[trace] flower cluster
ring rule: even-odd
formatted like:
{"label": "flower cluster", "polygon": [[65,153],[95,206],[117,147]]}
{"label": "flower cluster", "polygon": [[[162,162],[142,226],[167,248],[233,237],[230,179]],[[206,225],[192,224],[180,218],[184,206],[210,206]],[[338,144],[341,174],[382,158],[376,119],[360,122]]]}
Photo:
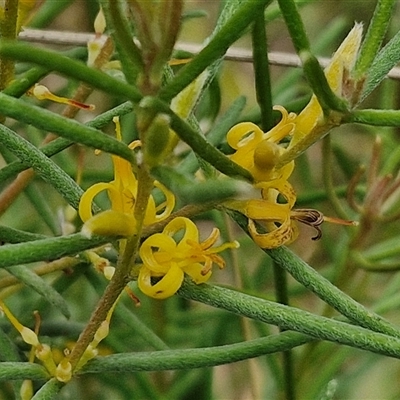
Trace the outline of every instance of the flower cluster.
{"label": "flower cluster", "polygon": [[[50,346],[40,342],[38,335],[40,320],[38,317],[35,329],[35,331],[21,324],[5,304],[4,302],[0,300],[0,309],[21,336],[23,341],[32,347],[29,358],[29,362],[33,362],[36,357],[46,369],[50,376],[54,377],[61,382],[68,382],[72,377],[72,366],[69,357],[69,351],[66,349],[62,358],[58,360]],[[93,339],[85,351],[76,367],[77,370],[83,367],[87,362],[98,354],[98,346],[101,341],[106,338],[109,332],[109,325],[112,314],[114,310],[114,305],[108,313],[107,317],[100,326],[96,332]],[[21,394],[22,398],[31,398],[32,390],[32,381],[25,381],[21,388]]]}
{"label": "flower cluster", "polygon": [[[329,127],[315,95],[300,114],[288,113],[281,105],[274,108],[281,113],[281,119],[277,125],[267,132],[263,132],[257,125],[247,122],[236,125],[227,133],[227,142],[236,151],[229,158],[250,172],[254,179],[254,188],[260,192],[260,197],[243,200],[230,200],[225,203],[226,207],[239,211],[248,217],[248,230],[255,242],[262,248],[274,248],[295,240],[298,234],[295,221],[304,222],[315,227],[318,232],[317,239],[321,234],[319,226],[325,218],[318,211],[294,209],[296,198],[295,192],[288,180],[294,168],[293,157],[282,163],[286,154],[316,130],[320,132]],[[215,229],[207,240],[200,242],[198,228],[189,218],[177,217],[168,222],[161,233],[157,233],[149,237],[140,245],[139,254],[142,264],[133,271],[138,277],[138,285],[142,292],[149,296],[160,299],[168,298],[178,291],[186,274],[198,284],[209,280],[213,263],[223,268],[225,262],[217,253],[227,248],[238,247],[236,242],[213,247],[220,233]],[[99,182],[88,188],[82,197],[79,206],[79,214],[84,223],[82,232],[88,235],[98,234],[122,237],[119,241],[119,252],[124,253],[127,238],[138,233],[136,206],[139,184],[131,163],[113,154],[114,178],[111,182]],[[330,86],[337,95],[346,97],[349,83],[348,75],[354,64],[361,38],[361,27],[357,24],[335,54],[325,72]],[[147,205],[143,211],[143,223],[144,227],[163,221],[171,215],[175,205],[175,196],[159,182],[152,181],[153,188],[159,191],[163,199],[156,201],[156,196],[150,195]],[[147,147],[153,140],[161,140],[158,129],[161,125],[169,130],[169,118],[162,124],[155,124],[151,138],[146,138],[142,159],[151,166],[157,165],[159,158],[149,160]],[[94,198],[101,192],[106,192],[110,203],[110,209],[93,215]],[[138,140],[128,145],[133,151],[143,146]],[[117,139],[121,140],[121,131],[118,119],[115,119]],[[107,266],[104,272],[110,280],[114,271],[113,267]],[[161,147],[168,144],[162,141]]]}
{"label": "flower cluster", "polygon": [[[138,284],[142,292],[151,297],[163,299],[175,294],[181,285],[185,274],[190,277],[198,284],[205,282],[210,278],[212,265],[216,264],[221,268],[225,265],[223,260],[217,253],[226,249],[238,247],[237,242],[225,244],[212,248],[219,236],[219,229],[214,229],[209,238],[203,242],[199,242],[199,232],[195,224],[188,218],[178,217],[172,219],[165,227],[162,233],[157,233],[147,238],[140,247],[140,256],[143,263],[139,269]],[[84,224],[81,231],[88,236],[94,234],[109,235],[123,237],[119,242],[119,251],[123,252],[125,248],[126,238],[138,232],[134,212],[138,188],[138,181],[130,163],[117,156],[112,156],[114,167],[114,179],[110,182],[99,182],[88,188],[81,197],[79,208],[79,214]],[[164,201],[157,203],[153,196],[150,196],[145,212],[144,221],[145,226],[160,222],[170,216],[175,204],[175,197],[165,186],[154,180],[154,187],[162,193]],[[114,268],[109,265],[106,260],[91,252],[87,252],[89,259],[110,280],[114,273]],[[110,203],[110,209],[93,215],[92,208],[94,198],[103,190],[107,193]],[[121,141],[121,131],[119,121],[116,117],[115,121],[117,138]],[[134,141],[128,146],[133,150],[141,146],[140,141]],[[184,236],[178,242],[172,237],[182,231]],[[160,279],[157,283],[153,284],[152,279]]]}
{"label": "flower cluster", "polygon": [[[238,211],[249,217],[248,228],[249,232],[255,242],[262,248],[274,248],[291,242],[296,239],[298,232],[294,220],[307,223],[319,230],[316,239],[320,237],[319,225],[323,222],[324,218],[317,210],[292,210],[296,200],[296,195],[288,180],[294,168],[294,160],[282,164],[282,156],[295,146],[310,135],[317,130],[320,135],[331,128],[325,120],[322,109],[314,94],[309,103],[299,115],[289,113],[281,106],[274,107],[282,113],[281,121],[269,131],[265,133],[255,124],[246,122],[235,126],[227,133],[227,142],[236,152],[230,156],[232,160],[246,169],[251,173],[254,179],[256,189],[261,189],[261,198],[241,201],[237,200],[225,202],[227,207]],[[352,92],[349,88],[349,74],[353,68],[361,41],[362,27],[357,23],[332,58],[325,71],[328,83],[335,94],[346,98]],[[289,144],[286,148],[281,142],[285,138],[289,139]],[[261,232],[256,223],[262,226]]]}

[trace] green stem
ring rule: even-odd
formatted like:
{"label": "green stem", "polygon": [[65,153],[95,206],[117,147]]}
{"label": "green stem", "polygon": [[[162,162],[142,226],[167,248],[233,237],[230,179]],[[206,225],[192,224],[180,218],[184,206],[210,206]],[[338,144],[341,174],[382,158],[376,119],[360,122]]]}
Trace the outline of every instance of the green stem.
{"label": "green stem", "polygon": [[279,7],[288,29],[294,45],[296,52],[299,53],[305,51],[310,51],[310,43],[305,31],[305,29],[299,13],[297,7],[296,3],[292,0],[278,0]]}
{"label": "green stem", "polygon": [[394,6],[396,4],[396,0],[378,0],[376,7],[365,37],[361,47],[359,56],[357,60],[354,72],[356,80],[367,74],[370,67],[375,59],[385,35],[390,22]]}
{"label": "green stem", "polygon": [[121,10],[119,2],[112,0],[103,0],[101,3],[104,11],[111,23],[113,30],[114,41],[118,52],[124,74],[128,82],[133,85],[136,83],[136,79],[138,72],[143,70],[144,65],[140,49],[136,45],[129,30],[127,22],[122,16]]}
{"label": "green stem", "polygon": [[[135,335],[139,335],[146,343],[156,350],[165,350],[169,349],[168,345],[151,329],[138,317],[135,310],[124,305],[122,300],[115,309],[112,319],[116,318],[127,327],[135,331]],[[104,280],[92,267],[85,272],[85,276],[86,276],[96,292],[100,296],[104,293],[106,286]]]}
{"label": "green stem", "polygon": [[255,82],[257,101],[260,107],[261,113],[261,124],[263,131],[267,132],[272,128],[274,124],[272,112],[272,100],[270,76],[270,72],[268,58],[267,38],[266,34],[265,25],[264,13],[261,13],[255,17],[254,25],[252,31],[253,67],[254,65]]}
{"label": "green stem", "polygon": [[337,97],[330,88],[322,68],[317,59],[312,53],[310,49],[310,44],[302,21],[295,2],[292,0],[277,0],[294,45],[296,51],[302,60],[304,72],[309,83],[318,100],[325,115],[329,115],[329,110],[345,111],[347,108],[345,102]]}
{"label": "green stem", "polygon": [[300,140],[296,144],[281,155],[275,168],[278,169],[295,159],[305,152],[308,148],[316,142],[324,137],[333,127],[338,126],[342,123],[343,114],[332,111],[329,117],[325,119],[324,123],[313,128],[312,131]]}
{"label": "green stem", "polygon": [[[106,319],[108,313],[129,281],[129,275],[135,260],[140,241],[145,215],[150,195],[153,188],[153,181],[147,169],[147,166],[142,164],[138,168],[138,186],[133,214],[135,218],[137,231],[126,242],[123,253],[119,255],[115,272],[110,282],[92,314],[88,323],[80,335],[76,344],[73,348],[70,355],[70,362],[74,372],[83,354],[93,339],[102,322]],[[143,132],[141,138],[143,141]]]}
{"label": "green stem", "polygon": [[127,283],[126,275],[121,274],[119,269],[117,267],[113,277],[93,312],[89,321],[80,335],[70,354],[69,359],[73,371],[74,371],[80,359],[87,348],[92,341],[100,325],[106,318],[109,311],[117,299]]}

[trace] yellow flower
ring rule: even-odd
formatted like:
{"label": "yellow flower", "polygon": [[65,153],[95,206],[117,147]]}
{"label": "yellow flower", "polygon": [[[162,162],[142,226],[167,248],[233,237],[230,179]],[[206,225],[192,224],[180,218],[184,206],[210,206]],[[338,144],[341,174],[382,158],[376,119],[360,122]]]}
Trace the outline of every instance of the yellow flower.
{"label": "yellow flower", "polygon": [[[210,278],[212,266],[215,262],[221,269],[225,266],[225,262],[217,253],[229,248],[238,248],[238,243],[234,242],[211,248],[218,239],[219,231],[215,228],[207,239],[203,242],[199,242],[199,231],[195,224],[186,217],[177,217],[167,224],[162,233],[158,233],[151,236],[144,241],[140,249],[140,256],[144,264],[140,269],[138,279],[138,286],[145,295],[159,299],[163,299],[174,295],[180,287],[186,274],[192,278],[196,284],[204,283]],[[177,242],[172,236],[183,230],[183,237]],[[151,281],[151,277],[162,277],[154,286]]]}
{"label": "yellow flower", "polygon": [[230,159],[249,171],[257,182],[264,181],[269,181],[277,179],[287,179],[293,171],[294,166],[293,162],[289,163],[278,170],[275,169],[275,165],[281,155],[286,149],[278,144],[284,137],[292,135],[295,129],[294,121],[297,116],[293,113],[288,113],[282,106],[275,106],[274,109],[278,110],[282,113],[282,118],[278,124],[269,131],[265,133],[255,124],[248,122],[240,123],[231,128],[227,135],[227,142],[236,152],[230,156]]}
{"label": "yellow flower", "polygon": [[[286,180],[274,180],[276,181],[258,183],[255,187],[261,189],[261,199],[238,200],[230,200],[223,203],[227,208],[235,210],[245,215],[248,219],[248,232],[258,246],[265,249],[272,249],[292,242],[298,237],[298,229],[294,220],[312,227],[317,231],[316,236],[312,237],[312,240],[317,240],[321,238],[322,234],[320,227],[324,221],[342,225],[353,226],[359,225],[356,221],[344,220],[325,216],[317,210],[313,209],[293,209],[296,199],[296,195],[291,185]],[[278,197],[284,198],[285,202],[278,203]],[[263,227],[261,233],[259,227]]]}
{"label": "yellow flower", "polygon": [[[351,76],[350,76],[356,61],[362,37],[362,24],[356,24],[349,33],[333,56],[330,62],[324,71],[329,85],[334,93],[339,97],[343,97],[351,101],[355,94],[356,88],[352,87]],[[323,124],[323,114],[322,109],[315,95],[313,95],[309,103],[297,117],[295,121],[296,127],[289,148],[293,147],[297,143],[306,136],[319,124]],[[329,130],[331,126],[327,126],[325,132]]]}
{"label": "yellow flower", "polygon": [[[29,361],[33,362],[35,357],[40,360],[51,376],[55,376],[60,381],[57,371],[57,367],[54,361],[51,349],[47,344],[42,344],[39,340],[37,333],[29,328],[21,324],[8,308],[3,301],[0,300],[0,309],[6,316],[10,322],[19,333],[21,336],[23,341],[28,344],[32,346],[31,356],[29,357]],[[71,374],[69,374],[67,378],[65,375],[66,381],[71,379]],[[37,326],[34,330],[38,330]]]}
{"label": "yellow flower", "polygon": [[[262,182],[254,186],[261,189],[262,199],[251,199],[242,201],[238,200],[229,201],[225,203],[227,207],[238,211],[245,215],[249,218],[248,223],[248,229],[250,234],[253,239],[260,247],[269,249],[278,247],[284,244],[288,244],[296,239],[298,235],[298,231],[296,226],[291,219],[291,212],[296,200],[296,195],[291,185],[286,181],[281,179],[269,182]],[[280,194],[286,201],[285,203],[277,203],[277,199]],[[256,222],[260,224],[266,232],[259,232]]]}
{"label": "yellow flower", "polygon": [[[138,187],[138,182],[132,170],[131,164],[127,161],[113,154],[112,158],[114,166],[114,180],[110,182],[100,182],[88,188],[81,198],[78,211],[81,218],[85,223],[82,231],[89,235],[95,233],[102,234],[128,236],[133,234],[136,230],[136,222],[133,214]],[[159,182],[155,181],[153,186],[161,191],[165,201],[157,205],[153,196],[150,196],[145,215],[144,224],[147,225],[161,221],[169,216],[173,209],[175,204],[175,199],[173,194]],[[92,211],[92,204],[95,197],[102,191],[106,191],[111,204],[111,210],[106,211],[93,216]],[[121,140],[120,126],[117,119],[115,119],[117,138]],[[141,145],[139,141],[134,141],[129,146],[132,150]]]}

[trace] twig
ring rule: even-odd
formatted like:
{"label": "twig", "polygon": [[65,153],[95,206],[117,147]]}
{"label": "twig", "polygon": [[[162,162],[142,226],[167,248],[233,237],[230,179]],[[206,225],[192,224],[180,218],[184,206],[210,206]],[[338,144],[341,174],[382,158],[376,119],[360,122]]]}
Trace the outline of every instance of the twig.
{"label": "twig", "polygon": [[[95,37],[95,33],[78,33],[66,31],[36,30],[37,29],[25,29],[19,34],[19,38],[24,41],[50,44],[65,45],[80,45],[85,46],[89,40]],[[270,64],[274,65],[292,67],[301,67],[302,65],[298,56],[292,53],[282,52],[269,52],[268,57]],[[236,48],[231,48],[226,52],[225,59],[230,61],[245,62],[253,62],[251,50]],[[186,51],[196,54],[202,49],[202,45],[198,44],[183,42],[178,42],[175,49]],[[388,77],[393,79],[400,80],[400,67],[395,67],[389,72]],[[323,68],[329,63],[330,59],[323,57],[319,57],[318,60]]]}

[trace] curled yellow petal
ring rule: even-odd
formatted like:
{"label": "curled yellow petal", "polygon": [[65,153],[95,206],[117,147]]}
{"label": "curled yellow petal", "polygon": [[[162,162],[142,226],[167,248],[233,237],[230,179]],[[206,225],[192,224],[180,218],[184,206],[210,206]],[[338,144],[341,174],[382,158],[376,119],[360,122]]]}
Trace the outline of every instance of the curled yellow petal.
{"label": "curled yellow petal", "polygon": [[110,189],[110,183],[97,183],[86,190],[82,196],[79,205],[78,210],[81,220],[85,222],[93,216],[92,209],[92,205],[94,197],[98,194],[104,190]]}
{"label": "curled yellow petal", "polygon": [[176,251],[176,244],[174,240],[169,236],[163,233],[159,233],[151,236],[144,241],[141,246],[139,253],[142,260],[146,267],[154,273],[163,274],[167,273],[170,267],[171,260],[174,255]]}
{"label": "curled yellow petal", "polygon": [[177,245],[177,250],[183,254],[192,248],[188,242],[189,241],[199,242],[199,234],[197,226],[189,219],[184,217],[177,217],[167,224],[163,232],[167,235],[171,236],[175,234],[181,230],[183,230],[183,236]]}
{"label": "curled yellow petal", "polygon": [[198,263],[191,263],[193,264],[186,265],[183,269],[184,272],[191,277],[193,281],[197,284],[206,283],[204,282],[208,281],[212,274],[211,268],[208,268],[208,272],[207,270],[205,274],[204,272],[204,267],[202,264]]}
{"label": "curled yellow petal", "polygon": [[262,182],[254,186],[262,189],[262,195],[263,199],[275,202],[280,193],[286,200],[290,208],[292,208],[296,201],[296,194],[291,184],[285,180],[281,179],[280,180],[276,180],[269,182]]}
{"label": "curled yellow petal", "polygon": [[134,217],[114,210],[108,210],[95,215],[86,221],[81,230],[82,234],[90,238],[94,234],[108,236],[120,236],[125,237],[133,235],[136,231],[136,221]]}
{"label": "curled yellow petal", "polygon": [[249,218],[248,226],[249,232],[253,239],[256,244],[262,248],[270,249],[278,247],[284,244],[288,244],[296,239],[298,234],[297,229],[292,226],[291,222],[289,217],[278,227],[267,233],[261,233],[258,231],[254,221]]}
{"label": "curled yellow petal", "polygon": [[151,272],[146,266],[142,266],[139,272],[138,281],[138,286],[141,291],[148,296],[158,299],[164,299],[170,297],[176,293],[182,284],[184,278],[184,274],[181,268],[176,265],[172,265],[168,271],[156,284],[152,285],[151,280]]}
{"label": "curled yellow petal", "polygon": [[175,197],[173,193],[167,188],[164,185],[157,181],[155,181],[154,186],[160,190],[165,198],[165,201],[159,205],[158,205],[156,209],[155,222],[158,222],[163,220],[169,216],[173,210],[175,206]]}
{"label": "curled yellow petal", "polygon": [[255,124],[248,122],[240,123],[235,126],[228,132],[227,137],[228,144],[237,151],[234,154],[230,155],[230,159],[249,171],[257,182],[279,179],[287,179],[293,170],[293,164],[277,169],[275,167],[279,161],[281,154],[287,150],[279,144],[281,140],[287,136],[292,136],[295,130],[295,122],[296,115],[293,113],[288,113],[285,108],[276,105],[275,109],[281,112],[282,117],[278,124],[269,131],[265,133]]}

